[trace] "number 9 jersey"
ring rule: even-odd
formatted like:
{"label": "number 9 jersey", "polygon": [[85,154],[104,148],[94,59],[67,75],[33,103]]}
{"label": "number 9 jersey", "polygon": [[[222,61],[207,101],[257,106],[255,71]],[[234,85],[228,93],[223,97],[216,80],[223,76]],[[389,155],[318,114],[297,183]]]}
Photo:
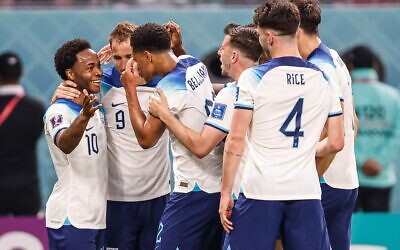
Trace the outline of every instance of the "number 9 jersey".
{"label": "number 9 jersey", "polygon": [[[120,76],[115,67],[104,69],[102,81],[102,102],[105,113],[107,139],[108,145],[108,166],[109,170],[108,193],[108,200],[115,201],[132,202],[149,200],[157,198],[170,193],[170,187],[169,183],[170,177],[170,164],[168,150],[168,131],[165,131],[157,143],[152,147],[148,149],[143,149],[138,142],[131,123],[125,91],[120,82]],[[145,85],[137,88],[139,101],[143,112],[147,114],[148,104],[149,98],[154,95],[156,81],[151,81]]]}

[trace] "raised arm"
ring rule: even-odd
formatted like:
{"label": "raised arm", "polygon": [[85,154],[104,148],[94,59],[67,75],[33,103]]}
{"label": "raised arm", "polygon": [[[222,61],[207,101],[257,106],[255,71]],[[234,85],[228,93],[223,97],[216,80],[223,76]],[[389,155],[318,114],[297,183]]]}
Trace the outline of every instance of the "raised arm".
{"label": "raised arm", "polygon": [[150,115],[145,115],[142,110],[138,99],[137,92],[137,86],[141,85],[145,82],[142,77],[140,77],[137,66],[132,57],[128,62],[124,71],[121,75],[121,81],[125,89],[131,123],[138,141],[141,147],[145,149],[149,148],[155,145],[165,130],[165,126],[160,119],[157,118]]}
{"label": "raised arm", "polygon": [[159,93],[159,98],[152,98],[149,103],[149,112],[154,116],[159,118],[186,148],[199,158],[202,158],[209,154],[215,147],[219,143],[226,137],[226,133],[212,127],[208,126],[204,126],[200,133],[193,130],[189,128],[184,125],[169,111],[167,99],[161,89],[157,89],[158,95]]}
{"label": "raised arm", "polygon": [[186,52],[183,46],[181,33],[180,28],[178,24],[172,21],[170,21],[163,25],[166,27],[170,34],[171,40],[171,48],[176,56],[178,57],[186,54]]}
{"label": "raised arm", "polygon": [[87,91],[83,90],[85,96],[82,110],[69,127],[59,132],[55,139],[55,143],[58,148],[66,154],[70,153],[76,148],[80,141],[90,118],[94,115],[95,111],[101,107],[101,103],[96,106],[93,106],[97,99],[93,94],[89,95]]}

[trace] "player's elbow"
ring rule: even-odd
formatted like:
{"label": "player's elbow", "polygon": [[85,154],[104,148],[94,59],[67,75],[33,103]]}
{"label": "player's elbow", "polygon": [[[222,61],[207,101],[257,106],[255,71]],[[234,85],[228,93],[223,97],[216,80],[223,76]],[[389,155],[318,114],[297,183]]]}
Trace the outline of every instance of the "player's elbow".
{"label": "player's elbow", "polygon": [[344,136],[340,136],[342,137],[337,138],[330,143],[331,153],[336,153],[342,150],[344,146]]}
{"label": "player's elbow", "polygon": [[156,144],[157,141],[151,140],[147,138],[138,138],[138,142],[140,146],[144,149],[148,149],[152,147]]}
{"label": "player's elbow", "polygon": [[155,144],[156,143],[151,143],[147,141],[139,141],[139,145],[144,149],[148,149],[154,146]]}
{"label": "player's elbow", "polygon": [[210,150],[199,149],[194,152],[192,152],[197,158],[201,159],[208,155],[210,152]]}

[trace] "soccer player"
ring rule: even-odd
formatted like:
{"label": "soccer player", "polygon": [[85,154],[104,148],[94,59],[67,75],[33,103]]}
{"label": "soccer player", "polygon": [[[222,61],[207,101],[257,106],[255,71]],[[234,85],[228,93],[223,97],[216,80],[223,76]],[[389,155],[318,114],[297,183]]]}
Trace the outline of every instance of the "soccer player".
{"label": "soccer player", "polygon": [[[220,208],[221,221],[225,230],[229,233],[231,249],[266,249],[273,249],[279,234],[282,240],[284,249],[329,249],[329,244],[326,240],[324,217],[320,199],[321,193],[314,157],[324,155],[341,150],[343,145],[342,113],[338,96],[324,78],[323,73],[314,65],[301,59],[297,46],[296,35],[300,21],[299,12],[295,5],[285,0],[271,0],[257,7],[254,19],[263,48],[270,53],[272,60],[264,64],[245,70],[238,80],[239,93],[232,120],[231,130],[227,138],[224,152],[223,173]],[[244,150],[247,154],[242,183],[243,193],[239,197],[233,210],[232,188],[239,163]],[[328,137],[318,144],[319,138],[326,121],[328,125]],[[245,148],[246,132],[248,141]]]}
{"label": "soccer player", "polygon": [[[155,241],[160,218],[165,206],[170,188],[169,182],[170,176],[168,146],[168,132],[164,133],[156,145],[148,149],[142,149],[138,143],[131,124],[125,91],[120,82],[120,74],[125,69],[127,62],[132,56],[132,50],[130,38],[136,26],[128,22],[123,22],[116,25],[109,36],[109,41],[114,67],[104,69],[102,81],[102,103],[104,108],[106,123],[109,177],[108,182],[107,221],[106,236],[106,247],[122,249],[154,249]],[[150,81],[145,85],[138,87],[138,94],[143,111],[147,112],[148,100],[153,94],[157,81]],[[179,36],[179,28],[173,23],[166,23],[173,37]],[[67,96],[73,94],[70,88],[60,86],[61,90],[55,95],[60,96]],[[184,50],[179,41],[172,44],[173,49],[177,51]]]}
{"label": "soccer player", "polygon": [[300,13],[301,21],[298,39],[298,45],[300,53],[304,58],[318,66],[328,78],[332,85],[336,85],[340,95],[343,107],[344,117],[344,121],[345,145],[342,151],[338,152],[334,157],[332,162],[324,165],[321,174],[328,167],[324,174],[321,182],[322,196],[322,203],[324,210],[330,242],[333,250],[339,249],[344,250],[350,248],[351,231],[351,218],[356,202],[358,187],[358,181],[354,148],[355,134],[355,129],[357,126],[353,103],[351,79],[348,70],[336,51],[330,49],[321,42],[318,33],[318,26],[321,20],[321,12],[318,0],[295,0],[291,1],[298,7]]}
{"label": "soccer player", "polygon": [[[234,104],[238,91],[236,83],[241,73],[246,69],[256,65],[260,56],[264,51],[259,43],[257,31],[254,28],[234,27],[229,23],[224,30],[225,36],[218,53],[221,63],[221,75],[230,77],[236,81],[228,83],[226,87],[221,90],[216,97],[210,113],[200,133],[187,127],[181,122],[169,111],[167,100],[162,91],[163,90],[157,90],[161,98],[152,98],[149,107],[149,112],[153,115],[161,119],[167,126],[170,132],[191,152],[199,158],[205,157],[219,144],[223,145],[223,140],[229,132]],[[238,196],[241,175],[239,173],[235,187],[234,196]],[[220,163],[222,166],[222,151],[214,153],[219,153]]]}
{"label": "soccer player", "polygon": [[46,225],[48,232],[50,249],[99,249],[104,247],[104,229],[106,225],[107,166],[106,136],[103,113],[98,110],[102,105],[96,103],[96,97],[92,94],[99,93],[102,71],[98,57],[86,40],[74,39],[63,44],[57,51],[54,58],[56,70],[63,80],[70,80],[75,82],[79,91],[83,91],[83,95],[72,100],[59,99],[49,107],[44,117],[46,138],[58,179],[46,205]]}
{"label": "soccer player", "polygon": [[[150,115],[145,115],[140,106],[137,94],[137,87],[140,83],[141,75],[147,81],[157,76],[162,77],[158,85],[167,95],[170,110],[189,128],[200,131],[207,117],[207,111],[212,107],[213,91],[206,67],[196,58],[189,56],[182,56],[178,58],[170,52],[171,39],[166,28],[154,23],[147,23],[135,29],[131,38],[131,44],[133,48],[133,58],[136,62],[131,59],[122,75],[122,82],[125,88],[132,125],[139,143],[144,148],[149,148],[156,144],[166,127],[162,121]],[[200,159],[191,154],[175,137],[171,136],[174,165],[175,185],[162,216],[156,241],[156,249],[221,249],[222,233],[218,220],[217,208],[220,196],[219,191],[221,176],[220,160],[212,154]]]}

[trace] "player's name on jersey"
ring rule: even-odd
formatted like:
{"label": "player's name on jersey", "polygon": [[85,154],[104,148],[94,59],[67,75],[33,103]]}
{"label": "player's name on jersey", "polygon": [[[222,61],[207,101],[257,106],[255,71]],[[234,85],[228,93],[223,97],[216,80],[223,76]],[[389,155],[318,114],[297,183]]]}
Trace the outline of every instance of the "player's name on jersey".
{"label": "player's name on jersey", "polygon": [[290,85],[305,85],[304,76],[304,74],[292,73],[287,73],[287,84]]}
{"label": "player's name on jersey", "polygon": [[197,73],[192,76],[192,77],[187,80],[187,84],[191,87],[192,90],[194,90],[198,87],[203,83],[205,78],[207,77],[207,72],[206,67],[207,66],[203,65],[195,72]]}

